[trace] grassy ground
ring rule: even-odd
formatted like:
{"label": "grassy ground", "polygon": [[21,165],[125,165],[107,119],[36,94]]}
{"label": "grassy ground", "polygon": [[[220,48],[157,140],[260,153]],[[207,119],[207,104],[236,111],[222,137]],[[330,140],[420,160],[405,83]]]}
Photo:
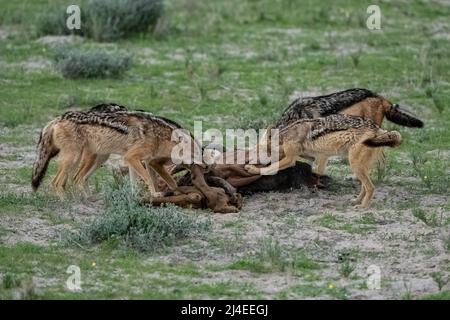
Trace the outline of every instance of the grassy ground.
{"label": "grassy ground", "polygon": [[[447,56],[450,49],[450,6],[443,1],[380,2],[382,14],[382,31],[369,31],[365,25],[367,3],[354,0],[329,2],[281,0],[244,1],[240,0],[218,1],[168,0],[165,16],[156,35],[140,35],[113,43],[97,43],[84,39],[73,42],[75,47],[97,47],[126,50],[134,55],[134,66],[122,79],[86,80],[66,80],[51,66],[52,47],[63,39],[35,36],[34,20],[54,1],[0,1],[0,244],[0,298],[351,298],[356,299],[379,298],[449,298],[450,254],[450,202],[448,198],[450,153],[450,61]],[[212,215],[212,229],[207,235],[177,242],[154,253],[141,253],[125,248],[114,239],[94,247],[62,244],[58,237],[69,229],[76,230],[103,212],[102,200],[81,202],[75,199],[61,202],[53,197],[48,187],[48,177],[40,193],[31,195],[30,172],[39,131],[50,119],[75,106],[83,108],[104,101],[112,101],[163,115],[192,128],[195,120],[203,120],[204,128],[232,128],[269,123],[278,117],[288,102],[297,96],[323,94],[352,87],[367,87],[412,110],[425,121],[425,129],[413,130],[387,123],[385,127],[400,130],[406,141],[400,148],[388,151],[389,162],[386,169],[373,172],[377,187],[373,207],[366,212],[354,211],[347,203],[357,192],[357,186],[344,162],[338,159],[330,163],[329,172],[336,182],[332,190],[315,192],[296,190],[282,194],[272,193],[247,198],[240,214]],[[77,265],[81,268],[82,292],[72,292],[65,289],[67,267]],[[381,269],[381,290],[369,290],[366,284],[366,271],[371,264]],[[111,169],[103,168],[91,180],[91,188],[98,194],[111,179]],[[206,212],[188,212],[203,217],[210,214]],[[48,176],[54,173],[53,163]]]}

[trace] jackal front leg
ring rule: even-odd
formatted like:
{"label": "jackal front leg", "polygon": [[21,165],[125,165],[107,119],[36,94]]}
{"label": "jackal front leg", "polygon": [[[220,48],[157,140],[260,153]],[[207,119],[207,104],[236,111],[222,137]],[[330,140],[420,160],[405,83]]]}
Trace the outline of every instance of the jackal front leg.
{"label": "jackal front leg", "polygon": [[324,155],[321,155],[317,157],[314,162],[315,162],[315,168],[314,172],[320,175],[324,175],[325,170],[327,165],[328,159],[328,157]]}
{"label": "jackal front leg", "polygon": [[176,182],[172,176],[167,172],[162,163],[160,163],[156,161],[152,161],[150,164],[151,168],[158,173],[161,177],[166,183],[172,191],[173,191],[177,190],[178,186]]}

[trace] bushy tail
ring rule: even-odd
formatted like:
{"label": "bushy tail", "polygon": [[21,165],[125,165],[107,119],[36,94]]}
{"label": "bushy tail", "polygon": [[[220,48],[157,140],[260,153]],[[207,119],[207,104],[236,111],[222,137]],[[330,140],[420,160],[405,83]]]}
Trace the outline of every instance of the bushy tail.
{"label": "bushy tail", "polygon": [[395,131],[379,131],[381,132],[374,137],[368,139],[363,142],[365,146],[372,147],[384,147],[386,146],[391,147],[395,147],[401,144],[402,142],[402,138],[399,132]]}
{"label": "bushy tail", "polygon": [[59,150],[54,145],[52,136],[53,132],[53,128],[58,118],[49,123],[41,132],[37,148],[37,157],[34,164],[33,168],[32,177],[32,187],[35,192],[40,185],[43,178],[44,178],[49,162],[52,158],[58,154]]}
{"label": "bushy tail", "polygon": [[386,108],[385,115],[388,120],[400,125],[411,127],[421,128],[425,125],[424,124],[421,120],[417,118],[408,112],[402,109],[396,104],[393,104]]}

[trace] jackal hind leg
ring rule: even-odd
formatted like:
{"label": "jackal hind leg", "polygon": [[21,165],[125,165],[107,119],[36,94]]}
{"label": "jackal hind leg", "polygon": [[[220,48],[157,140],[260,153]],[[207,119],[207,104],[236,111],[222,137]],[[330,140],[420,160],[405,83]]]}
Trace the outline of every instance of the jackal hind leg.
{"label": "jackal hind leg", "polygon": [[78,170],[75,175],[73,181],[74,179],[74,184],[80,192],[82,192],[83,196],[87,197],[89,194],[89,188],[87,184],[87,181],[94,171],[100,167],[109,157],[109,155],[98,155],[94,154],[85,148],[82,156]]}
{"label": "jackal hind leg", "polygon": [[[130,182],[131,193],[135,196],[138,192],[138,180],[139,174],[135,171],[131,165],[128,167],[128,171]],[[153,195],[151,186],[150,184],[149,188],[151,195],[152,193]]]}
{"label": "jackal hind leg", "polygon": [[273,163],[266,167],[258,168],[253,165],[246,165],[245,168],[247,171],[253,174],[268,175],[272,175],[277,173],[287,168],[295,165],[299,152],[299,147],[294,144],[288,144],[283,147],[284,151],[285,157],[277,162]]}
{"label": "jackal hind leg", "polygon": [[71,148],[66,148],[60,151],[58,158],[58,166],[57,173],[52,182],[52,185],[58,197],[62,199],[64,198],[64,193],[68,179],[69,175],[78,163],[81,155],[81,150],[75,146]]}

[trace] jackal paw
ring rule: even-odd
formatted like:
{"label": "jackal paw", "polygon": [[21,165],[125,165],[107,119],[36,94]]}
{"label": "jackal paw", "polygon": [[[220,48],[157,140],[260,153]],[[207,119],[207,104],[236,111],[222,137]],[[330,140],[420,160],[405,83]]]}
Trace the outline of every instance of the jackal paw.
{"label": "jackal paw", "polygon": [[214,208],[213,211],[215,213],[219,213],[223,214],[230,213],[236,213],[240,210],[233,206],[231,206],[225,205],[227,206],[218,207]]}
{"label": "jackal paw", "polygon": [[260,174],[260,169],[253,165],[245,165],[244,168],[246,171],[250,173],[255,175]]}
{"label": "jackal paw", "polygon": [[101,200],[101,197],[98,195],[89,195],[86,199],[87,201],[92,202],[97,202]]}
{"label": "jackal paw", "polygon": [[354,208],[358,210],[363,210],[368,208],[368,205],[359,204],[356,204],[355,206],[354,204]]}

